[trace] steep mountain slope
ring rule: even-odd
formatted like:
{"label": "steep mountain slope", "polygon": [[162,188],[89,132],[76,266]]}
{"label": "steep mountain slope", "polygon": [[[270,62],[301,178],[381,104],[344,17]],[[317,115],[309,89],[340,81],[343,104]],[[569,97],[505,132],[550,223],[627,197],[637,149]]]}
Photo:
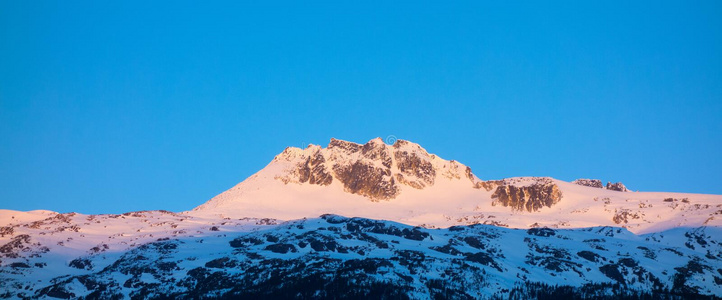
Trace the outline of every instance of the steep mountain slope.
{"label": "steep mountain slope", "polygon": [[593,226],[622,226],[636,233],[656,232],[680,226],[722,225],[722,196],[672,193],[627,192],[623,184],[608,184],[604,189],[600,181],[580,180],[571,183],[549,178],[520,177],[501,180],[482,181],[473,174],[470,168],[456,161],[448,161],[429,153],[417,144],[400,140],[390,147],[377,137],[364,145],[332,139],[327,148],[312,145],[305,149],[287,148],[262,170],[232,188],[193,210],[189,215],[225,217],[268,217],[286,220],[317,216],[327,213],[387,220],[433,228],[467,224],[490,224],[514,228],[545,226],[557,228],[577,228]]}

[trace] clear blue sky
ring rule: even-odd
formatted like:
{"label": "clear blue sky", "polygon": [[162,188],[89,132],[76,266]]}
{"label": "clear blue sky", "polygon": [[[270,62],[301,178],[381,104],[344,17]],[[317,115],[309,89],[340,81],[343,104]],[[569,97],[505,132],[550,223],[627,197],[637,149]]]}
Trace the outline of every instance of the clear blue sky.
{"label": "clear blue sky", "polygon": [[431,152],[469,165],[482,180],[518,176],[550,176],[565,180],[588,178],[625,182],[632,190],[689,192],[722,194],[722,9],[721,1],[575,1],[547,3],[517,1],[499,6],[478,1],[449,3],[414,1],[395,3],[362,1],[304,4],[268,1],[214,3],[126,1],[1,1],[0,6],[0,208],[20,210],[47,209],[64,212],[113,213],[147,209],[188,210],[250,176],[288,146],[301,146],[308,143],[326,145],[331,137],[358,142],[391,135],[419,143]]}

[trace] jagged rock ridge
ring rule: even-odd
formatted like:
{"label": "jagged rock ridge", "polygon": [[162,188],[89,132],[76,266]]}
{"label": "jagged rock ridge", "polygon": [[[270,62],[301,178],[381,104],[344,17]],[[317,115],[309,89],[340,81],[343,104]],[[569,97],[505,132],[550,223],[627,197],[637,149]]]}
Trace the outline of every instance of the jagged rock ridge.
{"label": "jagged rock ridge", "polygon": [[321,185],[327,185],[336,180],[342,184],[347,192],[364,196],[374,201],[387,200],[392,199],[398,195],[401,185],[417,189],[423,189],[434,185],[437,176],[441,176],[458,179],[465,178],[469,180],[471,186],[476,182],[470,168],[453,161],[445,161],[429,153],[418,145],[404,140],[398,140],[391,146],[385,144],[381,139],[376,138],[363,145],[342,140],[332,139],[326,149],[312,144],[305,150],[290,147],[276,157],[274,161],[297,162],[294,166],[287,170],[285,174],[276,178],[286,183],[307,183]]}

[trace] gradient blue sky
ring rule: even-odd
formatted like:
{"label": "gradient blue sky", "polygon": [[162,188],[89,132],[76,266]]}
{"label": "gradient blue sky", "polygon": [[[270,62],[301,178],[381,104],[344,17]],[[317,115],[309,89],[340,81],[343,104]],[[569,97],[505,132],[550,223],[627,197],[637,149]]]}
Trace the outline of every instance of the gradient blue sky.
{"label": "gradient blue sky", "polygon": [[632,190],[693,192],[722,194],[722,1],[569,1],[548,3],[517,1],[508,4],[423,2],[356,1],[303,4],[270,1],[213,3],[137,1],[88,2],[2,1],[0,5],[0,208],[19,210],[48,209],[62,212],[115,213],[146,209],[189,210],[251,175],[288,146],[326,145],[331,137],[363,143],[375,137],[394,136],[419,143],[431,152],[469,165],[482,180],[518,176],[550,176],[569,181],[580,177],[625,182]]}

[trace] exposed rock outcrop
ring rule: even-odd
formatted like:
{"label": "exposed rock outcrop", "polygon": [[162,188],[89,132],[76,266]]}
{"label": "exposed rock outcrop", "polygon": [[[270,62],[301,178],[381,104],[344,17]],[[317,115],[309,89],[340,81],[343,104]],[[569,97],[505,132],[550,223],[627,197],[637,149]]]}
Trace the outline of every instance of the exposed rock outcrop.
{"label": "exposed rock outcrop", "polygon": [[332,182],[333,178],[331,174],[326,171],[324,163],[325,163],[325,159],[320,152],[316,152],[313,156],[306,159],[305,163],[299,166],[299,180],[301,183],[308,182],[311,184],[328,185]]}
{"label": "exposed rock outcrop", "polygon": [[578,185],[579,185],[597,188],[606,188],[607,190],[611,190],[625,192],[629,192],[625,185],[620,182],[613,183],[611,182],[607,182],[606,186],[603,185],[601,180],[595,179],[578,179],[571,182]]}
{"label": "exposed rock outcrop", "polygon": [[622,223],[626,224],[628,223],[630,219],[639,219],[642,217],[639,212],[634,212],[629,209],[617,209],[619,210],[615,210],[615,213],[612,220],[617,224],[622,224]]}
{"label": "exposed rock outcrop", "polygon": [[359,152],[362,148],[363,146],[359,144],[351,142],[340,140],[339,140],[332,138],[327,148],[330,149],[339,149],[343,152],[347,153],[348,154],[355,153]]}
{"label": "exposed rock outcrop", "polygon": [[488,181],[480,181],[475,183],[474,188],[478,189],[482,189],[482,188],[487,191],[490,191],[502,185],[504,185],[504,181],[502,180],[490,180]]}
{"label": "exposed rock outcrop", "polygon": [[446,161],[429,153],[417,144],[402,140],[398,140],[391,146],[385,144],[379,137],[362,145],[346,141],[332,139],[326,149],[313,145],[303,150],[298,148],[288,148],[274,159],[275,161],[292,163],[286,170],[284,175],[274,177],[286,183],[329,185],[337,179],[347,192],[364,196],[374,201],[393,199],[399,194],[401,185],[417,189],[433,186],[438,176],[453,180],[469,179],[472,186],[478,183],[470,168],[455,161]]}
{"label": "exposed rock outcrop", "polygon": [[376,200],[385,200],[390,199],[396,196],[398,192],[398,188],[389,168],[380,168],[358,161],[350,165],[340,165],[338,164],[334,166],[334,171],[337,177],[343,184],[346,191],[354,194],[358,194]]}
{"label": "exposed rock outcrop", "polygon": [[401,174],[405,175],[408,178],[416,178],[412,180],[406,180],[410,185],[417,188],[422,188],[428,185],[430,186],[434,184],[434,180],[436,176],[436,172],[430,161],[421,157],[413,152],[410,153],[406,151],[399,150],[394,152],[394,156],[397,162],[397,168]]}
{"label": "exposed rock outcrop", "polygon": [[280,180],[287,184],[290,182],[315,184],[324,186],[330,184],[333,180],[333,176],[327,169],[325,164],[326,160],[318,146],[310,146],[306,149],[311,153],[307,155],[302,154],[297,148],[287,148],[274,160],[279,160],[280,157],[287,161],[299,161],[293,169],[289,170],[285,176],[277,176],[276,179]]}
{"label": "exposed rock outcrop", "polygon": [[535,212],[539,210],[543,207],[551,207],[562,199],[562,193],[556,184],[550,181],[540,181],[529,185],[519,186],[510,184],[498,186],[492,196],[493,201],[492,205],[500,205],[513,208],[511,210],[522,211]]}
{"label": "exposed rock outcrop", "polygon": [[578,185],[579,185],[597,188],[604,188],[604,186],[601,180],[595,179],[578,179],[571,182]]}
{"label": "exposed rock outcrop", "polygon": [[467,166],[465,169],[465,175],[470,181],[474,182],[475,178],[475,177],[472,172],[471,168]]}
{"label": "exposed rock outcrop", "polygon": [[620,182],[613,183],[609,182],[608,182],[606,186],[607,191],[608,190],[611,190],[623,192],[629,192],[625,185]]}
{"label": "exposed rock outcrop", "polygon": [[375,139],[363,145],[361,149],[362,156],[366,159],[373,161],[380,161],[382,165],[386,168],[391,168],[392,164],[391,149],[384,144],[380,139]]}

